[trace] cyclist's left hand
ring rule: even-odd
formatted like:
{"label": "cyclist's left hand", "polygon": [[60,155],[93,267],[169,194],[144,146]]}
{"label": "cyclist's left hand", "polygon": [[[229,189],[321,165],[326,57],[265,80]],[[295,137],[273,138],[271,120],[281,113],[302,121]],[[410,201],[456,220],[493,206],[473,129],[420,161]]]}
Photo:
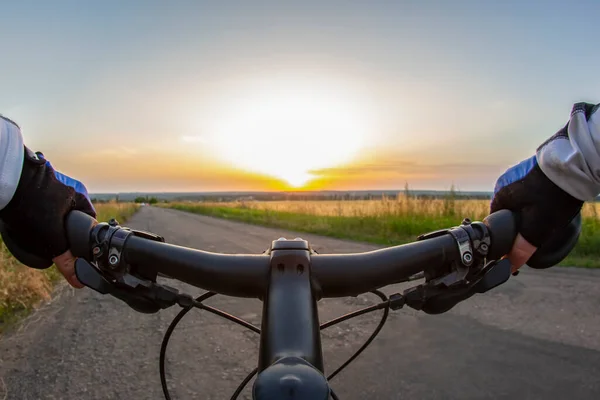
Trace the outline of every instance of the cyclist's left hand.
{"label": "cyclist's left hand", "polygon": [[66,280],[72,287],[77,288],[83,288],[84,286],[77,278],[75,272],[75,264],[76,258],[72,254],[70,250],[56,257],[52,260]]}
{"label": "cyclist's left hand", "polygon": [[49,267],[54,262],[70,284],[75,287],[81,287],[74,274],[74,258],[69,251],[69,245],[64,225],[66,216],[73,210],[80,210],[95,218],[96,213],[83,184],[54,170],[52,166],[41,153],[35,154],[26,149],[22,172],[16,192],[7,206],[0,210],[0,220],[2,224],[2,236],[7,247],[20,262],[30,267],[41,269]]}

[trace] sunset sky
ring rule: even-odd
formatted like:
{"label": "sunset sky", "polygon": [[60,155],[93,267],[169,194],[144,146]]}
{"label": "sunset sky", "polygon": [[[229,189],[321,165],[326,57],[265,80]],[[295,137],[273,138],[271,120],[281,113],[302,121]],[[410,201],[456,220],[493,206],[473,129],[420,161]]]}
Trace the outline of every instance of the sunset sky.
{"label": "sunset sky", "polygon": [[534,153],[536,146],[565,124],[574,101],[600,102],[600,22],[600,1],[307,1],[298,2],[212,1],[23,1],[4,3],[0,15],[0,113],[20,123],[28,147],[44,152],[55,167],[83,181],[91,192],[140,191],[197,191],[311,189],[401,189],[407,181],[414,189],[448,189],[453,182],[460,190],[491,190],[498,175],[512,164]]}

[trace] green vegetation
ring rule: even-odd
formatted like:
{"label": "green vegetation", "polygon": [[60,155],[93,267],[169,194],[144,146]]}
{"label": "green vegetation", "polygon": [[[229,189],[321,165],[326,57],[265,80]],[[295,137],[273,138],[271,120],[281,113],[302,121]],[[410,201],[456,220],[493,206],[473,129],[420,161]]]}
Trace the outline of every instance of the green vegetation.
{"label": "green vegetation", "polygon": [[136,204],[145,203],[150,204],[154,204],[158,203],[158,199],[155,197],[151,197],[147,196],[143,197],[144,196],[137,196],[134,201]]}
{"label": "green vegetation", "polygon": [[[54,266],[45,270],[32,269],[24,266],[11,256],[3,242],[0,239],[0,332],[24,315],[28,314],[41,300],[49,300],[54,285],[62,280],[62,276]],[[99,221],[106,221],[114,217],[121,223],[134,214],[139,206],[129,203],[120,204],[109,203],[105,204],[95,204]]]}
{"label": "green vegetation", "polygon": [[[333,202],[262,202],[202,203],[172,203],[164,206],[189,212],[248,223],[333,237],[374,243],[384,245],[396,245],[413,241],[420,234],[457,225],[466,216],[476,219],[482,219],[487,213],[489,202],[477,200],[457,200],[451,197],[440,200],[425,200],[411,199],[403,196],[393,200]],[[573,253],[560,265],[596,268],[600,267],[600,222],[598,218],[596,204],[586,204],[583,214],[583,233]]]}

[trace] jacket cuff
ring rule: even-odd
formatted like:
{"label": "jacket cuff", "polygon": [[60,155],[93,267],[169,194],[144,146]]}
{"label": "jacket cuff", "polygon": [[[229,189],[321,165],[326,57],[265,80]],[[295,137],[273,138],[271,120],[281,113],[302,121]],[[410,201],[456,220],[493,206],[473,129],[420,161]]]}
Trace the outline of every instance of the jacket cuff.
{"label": "jacket cuff", "polygon": [[20,129],[14,122],[0,115],[0,210],[2,210],[12,199],[16,191],[22,173],[24,154],[24,147],[23,140]]}
{"label": "jacket cuff", "polygon": [[538,148],[536,155],[539,166],[546,176],[559,187],[577,199],[584,201],[593,200],[600,192],[600,111],[600,104],[576,103],[573,108],[569,122],[554,135]]}

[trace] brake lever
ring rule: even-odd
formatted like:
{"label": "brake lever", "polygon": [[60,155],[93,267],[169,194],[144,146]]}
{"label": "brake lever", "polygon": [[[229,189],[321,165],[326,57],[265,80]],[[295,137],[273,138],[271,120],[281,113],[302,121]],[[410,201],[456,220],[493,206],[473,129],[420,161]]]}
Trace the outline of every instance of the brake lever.
{"label": "brake lever", "polygon": [[193,298],[186,294],[180,293],[177,289],[139,278],[129,274],[124,275],[113,283],[109,279],[101,270],[82,258],[76,260],[75,269],[76,275],[81,283],[101,294],[109,294],[125,302],[136,311],[144,313],[155,313],[162,309],[170,307],[176,304],[186,307],[193,305]]}
{"label": "brake lever", "polygon": [[160,307],[144,297],[129,291],[121,289],[109,281],[100,270],[82,258],[78,258],[75,265],[76,276],[81,283],[101,294],[109,294],[125,302],[131,307],[137,311],[144,313],[155,313],[160,310]]}
{"label": "brake lever", "polygon": [[472,287],[477,293],[484,293],[506,282],[510,278],[512,266],[508,259],[503,259],[499,260],[496,260],[489,263],[482,269],[482,275]]}
{"label": "brake lever", "polygon": [[75,271],[77,279],[84,285],[92,289],[101,294],[112,294],[113,288],[109,281],[105,279],[105,278],[99,270],[91,264],[82,258],[78,258],[75,263]]}
{"label": "brake lever", "polygon": [[449,280],[439,279],[428,282],[406,290],[402,294],[394,295],[394,303],[390,305],[392,309],[398,309],[405,305],[417,310],[421,310],[429,314],[437,314],[445,312],[452,308],[458,303],[469,298],[478,293],[484,293],[506,282],[511,277],[511,262],[507,259],[488,262],[475,276],[471,276],[469,281],[465,280],[456,281],[448,287],[445,283]]}

